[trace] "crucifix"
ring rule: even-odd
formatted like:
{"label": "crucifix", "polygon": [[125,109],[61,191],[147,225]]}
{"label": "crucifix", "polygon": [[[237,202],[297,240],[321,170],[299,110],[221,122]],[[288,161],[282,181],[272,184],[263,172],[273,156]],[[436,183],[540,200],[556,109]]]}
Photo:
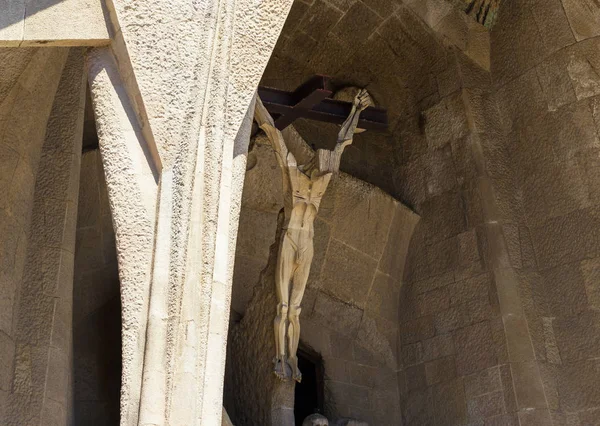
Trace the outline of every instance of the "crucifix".
{"label": "crucifix", "polygon": [[[349,115],[352,108],[352,103],[330,98],[333,93],[330,87],[330,82],[328,76],[316,75],[305,82],[293,92],[288,92],[281,90],[262,86],[258,88],[258,95],[266,109],[274,117],[275,127],[279,130],[283,130],[297,119],[302,118],[341,125]],[[379,131],[386,131],[388,126],[386,109],[371,106],[361,113],[358,124],[358,128],[366,130]]]}
{"label": "crucifix", "polygon": [[[298,365],[297,352],[300,336],[300,323],[301,303],[306,286],[313,257],[314,222],[323,196],[334,173],[339,171],[340,160],[345,147],[352,143],[354,134],[360,128],[382,129],[387,123],[386,111],[372,107],[372,100],[366,89],[358,90],[352,103],[339,101],[323,105],[332,92],[325,90],[325,79],[318,75],[291,94],[273,89],[259,88],[254,117],[259,127],[264,130],[272,146],[282,173],[285,218],[282,238],[279,246],[275,280],[278,303],[274,326],[276,353],[273,361],[275,375],[282,380],[292,379],[300,382],[302,378]],[[342,124],[334,150],[306,150],[306,143],[290,124],[301,117]],[[280,114],[276,119],[271,114]]]}

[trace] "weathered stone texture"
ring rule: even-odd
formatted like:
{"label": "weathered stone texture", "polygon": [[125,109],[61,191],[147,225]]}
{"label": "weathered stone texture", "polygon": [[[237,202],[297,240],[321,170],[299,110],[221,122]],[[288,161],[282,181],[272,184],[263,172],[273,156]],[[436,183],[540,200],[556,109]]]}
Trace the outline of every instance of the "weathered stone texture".
{"label": "weathered stone texture", "polygon": [[[315,257],[302,306],[301,323],[301,342],[319,352],[324,360],[327,395],[326,402],[327,415],[334,418],[353,417],[383,425],[393,424],[400,414],[390,416],[385,413],[399,413],[398,385],[395,376],[397,365],[399,299],[407,250],[418,216],[379,189],[342,173],[333,180],[324,198],[315,223]],[[267,410],[275,406],[268,395],[255,395],[249,391],[236,396],[235,386],[251,387],[250,376],[259,372],[244,372],[238,367],[250,363],[246,354],[258,350],[267,361],[260,368],[267,380],[273,378],[270,353],[275,351],[263,349],[272,346],[272,324],[275,306],[271,270],[263,242],[273,243],[276,213],[282,206],[279,170],[275,164],[273,150],[258,136],[250,153],[251,163],[244,189],[241,226],[238,236],[232,306],[244,316],[239,325],[234,325],[230,351],[231,362],[228,366],[227,393],[232,403],[243,408],[229,410],[233,420],[243,424],[274,421]],[[267,387],[271,393],[284,395],[291,390],[274,382]],[[259,345],[249,338],[260,333]],[[293,396],[288,396],[287,407],[293,407]],[[259,399],[261,409],[249,408]],[[445,351],[437,346],[427,350]],[[260,272],[261,279],[254,278]]]}
{"label": "weathered stone texture", "polygon": [[[8,311],[12,317],[5,335],[12,341],[4,341],[2,388],[6,393],[7,408],[0,413],[0,421],[4,424],[26,424],[31,421],[52,424],[65,424],[73,419],[70,413],[72,392],[70,388],[72,357],[72,292],[78,186],[85,91],[83,49],[50,49],[36,52],[21,75],[12,90],[18,96],[13,99],[12,110],[24,101],[37,99],[39,108],[30,110],[26,116],[3,125],[23,125],[20,120],[29,120],[30,141],[18,147],[20,154],[18,163],[26,164],[33,177],[13,186],[21,191],[19,203],[9,203],[7,209],[11,215],[18,215],[20,226],[16,224],[10,232],[18,232],[22,225],[21,237],[22,253],[15,253],[10,266],[4,264],[3,273],[19,282],[8,295],[13,304]],[[6,359],[6,351],[14,352],[14,359]],[[21,179],[15,168],[13,179]],[[35,67],[39,73],[37,79],[32,73]]]}
{"label": "weathered stone texture", "polygon": [[520,297],[527,319],[518,329],[527,328],[534,355],[524,346],[517,352],[528,361],[511,364],[517,408],[528,407],[537,409],[519,413],[520,424],[586,424],[574,411],[598,408],[593,391],[582,375],[594,376],[596,368],[590,360],[597,357],[597,319],[595,315],[595,264],[598,254],[597,211],[594,191],[598,184],[593,164],[599,141],[593,106],[598,95],[598,77],[595,70],[598,59],[597,19],[600,8],[592,2],[556,1],[549,2],[510,1],[501,11],[497,26],[492,33],[492,72],[504,128],[508,135],[509,154],[523,205],[523,218],[513,218],[519,221],[519,233],[527,231],[525,240],[520,237],[521,267],[530,271],[520,275]]}

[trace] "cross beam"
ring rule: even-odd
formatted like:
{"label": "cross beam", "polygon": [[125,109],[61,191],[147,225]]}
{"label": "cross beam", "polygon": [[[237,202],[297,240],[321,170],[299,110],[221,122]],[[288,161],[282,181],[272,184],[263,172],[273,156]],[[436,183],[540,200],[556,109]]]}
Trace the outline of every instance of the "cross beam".
{"label": "cross beam", "polygon": [[[328,88],[329,78],[319,75],[310,79],[293,92],[288,92],[281,90],[262,86],[258,88],[258,94],[267,110],[275,118],[275,126],[281,131],[299,118],[306,118],[312,120],[338,124],[342,124],[349,117],[353,103],[331,99],[332,91]],[[369,107],[361,113],[358,128],[375,131],[386,131],[388,126],[387,113],[385,109],[374,107]]]}

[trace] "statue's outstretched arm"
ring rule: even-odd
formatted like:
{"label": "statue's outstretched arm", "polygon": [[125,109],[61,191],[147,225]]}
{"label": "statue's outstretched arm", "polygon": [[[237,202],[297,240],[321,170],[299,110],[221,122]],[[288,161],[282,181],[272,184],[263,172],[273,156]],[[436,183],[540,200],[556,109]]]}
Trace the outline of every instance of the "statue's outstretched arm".
{"label": "statue's outstretched arm", "polygon": [[256,102],[254,118],[260,128],[264,130],[271,144],[277,155],[276,155],[279,163],[282,168],[287,167],[288,161],[287,161],[289,153],[282,134],[275,126],[274,120],[265,107],[257,93],[256,98]]}
{"label": "statue's outstretched arm", "polygon": [[350,115],[343,124],[338,136],[337,144],[335,149],[336,153],[341,154],[346,146],[351,144],[357,127],[361,112],[371,105],[371,99],[366,89],[361,89],[356,96],[353,102],[353,106]]}

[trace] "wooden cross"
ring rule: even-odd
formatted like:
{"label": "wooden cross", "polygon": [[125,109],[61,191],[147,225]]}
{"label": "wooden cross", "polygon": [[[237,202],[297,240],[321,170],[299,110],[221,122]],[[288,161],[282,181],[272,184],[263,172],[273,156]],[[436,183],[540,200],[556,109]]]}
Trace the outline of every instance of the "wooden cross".
{"label": "wooden cross", "polygon": [[[258,88],[258,94],[267,110],[274,118],[276,127],[280,130],[284,129],[296,120],[301,118],[338,124],[342,124],[348,117],[353,103],[331,99],[332,92],[329,88],[329,77],[318,75],[308,80],[293,92],[288,92],[281,90],[262,86]],[[385,109],[374,107],[369,107],[361,113],[358,128],[376,131],[386,131],[388,126],[387,113]]]}

